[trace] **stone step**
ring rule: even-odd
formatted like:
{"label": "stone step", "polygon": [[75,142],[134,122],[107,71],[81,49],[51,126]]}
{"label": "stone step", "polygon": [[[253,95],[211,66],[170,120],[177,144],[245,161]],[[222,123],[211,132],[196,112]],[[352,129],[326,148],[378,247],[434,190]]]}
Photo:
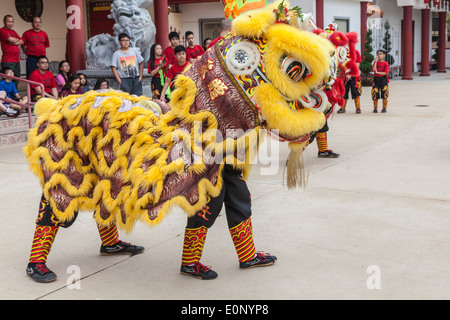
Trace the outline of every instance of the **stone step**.
{"label": "stone step", "polygon": [[[28,115],[27,113],[23,113],[16,118],[8,117],[4,115],[0,116],[0,145],[13,144],[18,143],[25,142],[27,138],[27,133],[29,129]],[[34,126],[36,116],[32,115],[32,123]]]}

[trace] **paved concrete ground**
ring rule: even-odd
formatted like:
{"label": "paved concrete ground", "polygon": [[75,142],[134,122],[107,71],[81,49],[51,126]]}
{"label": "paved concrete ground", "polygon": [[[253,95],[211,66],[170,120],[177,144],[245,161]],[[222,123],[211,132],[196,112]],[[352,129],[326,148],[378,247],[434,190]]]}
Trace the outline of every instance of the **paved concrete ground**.
{"label": "paved concrete ground", "polygon": [[[58,276],[58,280],[48,284],[37,284],[24,275],[30,249],[41,191],[36,177],[29,171],[21,149],[24,144],[0,147],[0,208],[1,220],[0,299],[309,299],[450,299],[450,74],[434,74],[428,78],[415,77],[413,81],[392,80],[390,84],[390,106],[387,114],[373,114],[370,98],[370,88],[363,88],[362,114],[355,114],[353,104],[349,103],[347,114],[336,114],[329,122],[329,147],[342,155],[337,159],[318,159],[316,144],[308,148],[305,157],[309,174],[309,183],[305,190],[289,191],[283,186],[283,172],[281,168],[275,175],[262,175],[263,165],[255,165],[248,184],[252,194],[254,237],[257,248],[278,256],[278,262],[272,267],[239,271],[237,257],[222,213],[208,234],[202,262],[213,266],[220,276],[214,281],[199,281],[179,274],[183,236],[186,216],[181,210],[176,210],[154,229],[139,223],[131,234],[121,234],[121,239],[147,247],[145,253],[135,256],[105,257],[99,255],[100,240],[91,213],[82,213],[70,229],[60,229],[47,264]],[[275,156],[273,163],[284,162],[288,153],[287,146],[282,144],[279,157]],[[77,270],[81,271],[81,281],[70,284]]]}

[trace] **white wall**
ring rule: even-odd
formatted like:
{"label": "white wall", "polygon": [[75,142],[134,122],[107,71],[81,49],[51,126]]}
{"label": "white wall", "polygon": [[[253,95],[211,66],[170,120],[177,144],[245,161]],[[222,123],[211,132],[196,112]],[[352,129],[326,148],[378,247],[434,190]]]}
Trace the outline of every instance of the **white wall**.
{"label": "white wall", "polygon": [[199,19],[223,19],[224,17],[223,5],[219,2],[215,3],[189,4],[180,4],[179,9],[182,14],[182,24],[183,22],[182,31],[183,36],[186,31],[192,31],[196,40],[196,44],[201,44],[200,33],[200,26]]}

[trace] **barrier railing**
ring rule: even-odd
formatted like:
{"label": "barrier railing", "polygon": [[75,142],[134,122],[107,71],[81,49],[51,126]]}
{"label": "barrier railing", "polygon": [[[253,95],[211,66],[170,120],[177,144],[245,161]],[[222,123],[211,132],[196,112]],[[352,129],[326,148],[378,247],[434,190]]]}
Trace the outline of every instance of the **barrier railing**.
{"label": "barrier railing", "polygon": [[27,87],[27,103],[25,104],[20,103],[14,100],[12,100],[6,97],[4,98],[0,97],[0,101],[2,101],[6,103],[14,104],[18,105],[22,107],[26,107],[28,111],[28,116],[29,128],[32,128],[32,113],[31,106],[35,104],[35,103],[31,101],[31,86],[33,85],[34,87],[39,86],[41,87],[41,91],[43,94],[44,90],[44,87],[42,83],[36,82],[21,78],[0,73],[0,76],[4,78],[10,78],[14,80],[16,80],[20,82],[25,82]]}

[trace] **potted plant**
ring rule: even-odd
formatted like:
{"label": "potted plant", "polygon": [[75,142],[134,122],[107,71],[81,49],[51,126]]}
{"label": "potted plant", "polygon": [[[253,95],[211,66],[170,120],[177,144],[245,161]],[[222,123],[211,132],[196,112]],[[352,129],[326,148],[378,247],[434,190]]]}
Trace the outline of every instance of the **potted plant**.
{"label": "potted plant", "polygon": [[364,58],[360,64],[361,78],[361,82],[362,86],[371,86],[373,82],[373,78],[374,76],[371,69],[374,61],[372,42],[372,30],[368,29],[366,34],[365,39],[363,54]]}

